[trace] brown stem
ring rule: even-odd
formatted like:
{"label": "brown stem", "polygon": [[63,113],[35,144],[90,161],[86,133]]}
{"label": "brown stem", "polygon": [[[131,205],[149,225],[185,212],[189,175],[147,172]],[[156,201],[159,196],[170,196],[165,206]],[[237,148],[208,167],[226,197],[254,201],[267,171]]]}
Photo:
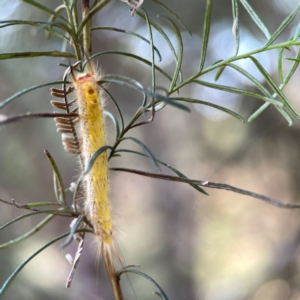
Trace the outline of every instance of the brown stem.
{"label": "brown stem", "polygon": [[0,126],[15,122],[17,122],[23,119],[44,118],[48,118],[65,117],[75,117],[79,115],[76,113],[72,113],[68,114],[64,113],[29,113],[31,112],[19,115],[18,115],[11,117],[6,118],[0,121]]}
{"label": "brown stem", "polygon": [[115,299],[116,300],[122,300],[124,299],[122,293],[122,291],[120,285],[119,278],[116,273],[115,270],[113,263],[111,250],[110,250],[108,245],[102,244],[102,248],[101,250],[104,260],[106,269],[112,286]]}
{"label": "brown stem", "polygon": [[115,171],[120,171],[127,172],[144,176],[158,179],[171,181],[180,182],[191,184],[195,184],[203,187],[227,190],[236,193],[241,194],[255,198],[263,201],[277,207],[289,209],[299,209],[300,205],[291,203],[283,203],[274,199],[249,191],[238,188],[227,184],[211,182],[209,181],[197,180],[179,177],[161,174],[151,173],[143,171],[133,169],[123,168],[110,168],[110,170]]}

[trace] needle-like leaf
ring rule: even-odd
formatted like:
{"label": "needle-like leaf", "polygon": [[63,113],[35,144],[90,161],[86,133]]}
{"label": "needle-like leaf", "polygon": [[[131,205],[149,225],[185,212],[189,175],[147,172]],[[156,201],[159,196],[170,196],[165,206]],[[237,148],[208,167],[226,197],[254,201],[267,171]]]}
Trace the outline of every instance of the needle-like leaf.
{"label": "needle-like leaf", "polygon": [[56,81],[54,82],[50,82],[43,84],[38,85],[27,88],[18,92],[0,103],[0,109],[1,109],[5,106],[12,101],[25,94],[36,89],[42,88],[42,87],[55,85],[60,84],[69,83],[71,82],[60,81]]}
{"label": "needle-like leaf", "polygon": [[8,53],[0,53],[0,60],[12,59],[19,58],[24,58],[41,57],[45,56],[54,57],[71,58],[75,58],[77,57],[73,54],[65,52],[55,51],[50,51],[48,52],[28,52]]}
{"label": "needle-like leaf", "polygon": [[245,8],[249,14],[250,16],[256,24],[261,30],[264,34],[268,40],[270,39],[271,35],[269,31],[258,15],[256,13],[250,5],[247,0],[240,0],[240,1]]}
{"label": "needle-like leaf", "polygon": [[157,160],[148,147],[138,139],[133,137],[123,137],[121,141],[127,140],[131,140],[138,144],[147,154],[147,155],[150,159],[156,170],[159,172],[160,170]]}
{"label": "needle-like leaf", "polygon": [[237,56],[239,51],[240,40],[239,27],[239,22],[238,5],[238,0],[232,0],[232,6],[233,18],[233,22],[232,31],[235,42],[235,55],[233,56]]}
{"label": "needle-like leaf", "polygon": [[210,29],[211,18],[211,14],[212,0],[207,0],[206,3],[206,8],[204,20],[204,25],[202,41],[201,53],[199,67],[199,72],[202,71],[205,62],[207,49],[208,45]]}
{"label": "needle-like leaf", "polygon": [[274,42],[277,38],[285,29],[293,20],[299,11],[300,9],[300,3],[299,3],[292,12],[281,24],[278,28],[272,35],[269,39],[267,43],[266,43],[264,47],[266,48]]}
{"label": "needle-like leaf", "polygon": [[50,14],[57,17],[58,18],[66,22],[67,24],[68,22],[68,20],[59,13],[39,3],[33,0],[22,0],[25,2],[42,10],[49,13]]}
{"label": "needle-like leaf", "polygon": [[133,269],[128,268],[124,268],[119,271],[118,272],[118,277],[119,277],[123,274],[129,274],[127,273],[135,274],[141,276],[145,278],[149,281],[155,286],[158,291],[158,295],[162,298],[160,299],[168,300],[168,298],[164,291],[163,290],[158,284],[156,281],[146,274],[140,271]]}

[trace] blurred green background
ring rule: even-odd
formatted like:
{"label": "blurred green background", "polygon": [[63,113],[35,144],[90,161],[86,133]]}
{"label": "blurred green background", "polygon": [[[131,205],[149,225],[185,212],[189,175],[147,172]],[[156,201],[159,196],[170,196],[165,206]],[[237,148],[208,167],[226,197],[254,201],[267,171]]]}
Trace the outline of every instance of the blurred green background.
{"label": "blurred green background", "polygon": [[[276,208],[258,200],[224,191],[209,190],[209,197],[202,195],[187,185],[156,180],[123,173],[112,173],[111,178],[111,198],[116,235],[126,265],[139,264],[142,271],[154,278],[162,287],[170,299],[237,300],[300,300],[300,224],[298,211]],[[154,123],[132,130],[131,134],[145,142],[156,157],[173,166],[191,178],[226,183],[272,197],[281,201],[298,203],[300,163],[299,157],[300,141],[299,120],[291,128],[273,106],[252,123],[242,123],[218,111],[192,105],[190,114],[168,106],[157,114]],[[51,167],[43,152],[46,148],[57,162],[66,187],[78,177],[79,169],[75,158],[64,151],[53,120],[20,121],[0,128],[0,198],[6,200],[14,199],[21,204],[38,201],[54,201]],[[59,241],[40,254],[23,269],[2,298],[7,300],[24,299],[112,299],[112,292],[102,263],[96,260],[97,250],[93,237],[87,236],[83,253],[70,290],[64,288],[70,267],[65,257],[65,253],[76,253],[76,242],[62,252]],[[64,69],[57,65],[63,60],[46,57],[0,61],[0,102],[24,88],[50,81],[61,80]],[[206,1],[182,0],[166,0],[163,2],[178,13],[193,33],[192,39],[183,33],[185,52],[182,73],[186,79],[197,71]],[[1,285],[19,264],[48,241],[69,230],[70,219],[57,217],[33,237],[0,252],[0,281]],[[213,5],[213,18],[206,66],[234,54],[234,43],[231,31],[232,23],[231,0],[214,0]],[[14,26],[0,29],[0,52],[9,52],[61,50],[61,42],[56,36],[47,41],[43,31],[33,27]],[[182,95],[220,104],[237,111],[246,118],[264,103],[256,99],[246,98],[206,88],[190,85],[181,91]],[[116,50],[128,51],[150,59],[150,50],[147,44],[134,37],[106,31],[94,31],[93,36],[93,52]],[[127,4],[113,1],[94,18],[94,26],[112,26],[134,31],[147,37],[146,24],[136,16],[130,17]],[[130,76],[138,80],[146,87],[151,87],[151,69],[136,60],[115,55],[105,55],[96,60],[104,72]],[[12,115],[23,112],[52,112],[50,88],[46,87],[24,95],[1,110],[0,115]],[[291,0],[275,0],[267,1],[254,0],[249,1],[272,33],[299,2]],[[16,19],[47,20],[48,15],[19,1],[0,0],[0,20]],[[240,54],[265,44],[264,36],[240,6],[241,45]],[[155,288],[142,278],[134,276],[122,277],[125,299],[158,299],[152,292]],[[141,95],[126,88],[110,84],[109,89],[121,107],[127,123],[141,102]],[[43,217],[35,215],[0,231],[0,244],[13,239],[34,227]],[[153,172],[153,165],[147,160],[129,154],[113,160],[112,165],[137,168]],[[158,65],[172,74],[174,67],[171,55],[164,41],[154,32],[154,41],[164,57]],[[253,86],[235,73],[226,70],[219,83],[251,90]],[[276,71],[278,50],[256,56],[278,83]],[[283,91],[299,112],[299,71]],[[0,203],[0,225],[26,212]],[[144,7],[153,19],[162,9],[150,1],[145,0]],[[287,29],[278,40],[283,41],[291,37],[299,21],[299,15]],[[245,60],[238,63],[263,81],[249,61]],[[175,43],[176,39],[168,23],[161,20],[161,24]],[[54,9],[61,1],[38,1]],[[169,83],[158,75],[157,85],[168,87]],[[109,140],[114,137],[113,127],[108,123]],[[205,75],[200,79],[213,81],[214,73]],[[296,49],[291,49],[285,55],[292,58]],[[284,70],[288,70],[291,62],[285,61]],[[107,102],[107,110],[113,110],[113,106]],[[134,145],[127,142],[126,146],[136,149]]]}

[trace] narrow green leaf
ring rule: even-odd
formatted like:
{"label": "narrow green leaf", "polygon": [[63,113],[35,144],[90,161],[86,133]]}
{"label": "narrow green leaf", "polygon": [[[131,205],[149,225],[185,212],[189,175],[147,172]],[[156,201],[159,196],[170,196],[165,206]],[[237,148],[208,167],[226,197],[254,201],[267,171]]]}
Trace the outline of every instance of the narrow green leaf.
{"label": "narrow green leaf", "polygon": [[277,100],[249,91],[237,88],[227,86],[219,85],[211,83],[198,80],[193,80],[193,82],[201,85],[216,89],[221,90],[232,93],[239,94],[246,96],[253,97],[262,100],[266,102],[269,102],[273,104],[278,106],[283,107],[283,103]]}
{"label": "narrow green leaf", "polygon": [[[166,166],[173,171],[175,173],[181,178],[190,179],[184,175],[184,174],[172,167],[168,165]],[[198,185],[191,183],[190,182],[190,186],[191,186],[200,192],[206,195],[208,195],[208,193],[200,187]]]}
{"label": "narrow green leaf", "polygon": [[[268,107],[270,103],[266,103],[263,105],[257,110],[248,118],[248,122],[252,122],[255,119]],[[282,115],[286,120],[288,122],[289,126],[291,126],[293,125],[293,121],[292,119],[289,115],[283,108],[276,106],[275,106],[277,109]]]}
{"label": "narrow green leaf", "polygon": [[57,200],[61,205],[66,206],[66,200],[65,189],[61,175],[55,161],[51,155],[47,150],[43,150],[46,155],[52,167],[55,178],[54,185],[56,185],[56,181],[58,186],[57,195]]}
{"label": "narrow green leaf", "polygon": [[266,48],[274,42],[277,38],[284,30],[293,20],[299,11],[300,7],[300,3],[299,3],[289,16],[284,20],[278,28],[272,35],[268,41],[265,45],[264,47]]}
{"label": "narrow green leaf", "polygon": [[28,203],[25,205],[27,209],[28,208],[42,207],[45,206],[60,206],[62,205],[56,202],[34,202],[32,203]]}
{"label": "narrow green leaf", "polygon": [[[228,64],[228,66],[232,67],[238,71],[254,83],[256,87],[264,93],[267,97],[275,99],[277,95],[278,94],[271,95],[269,91],[255,78],[249,73],[245,70],[241,68],[234,64]],[[248,122],[251,122],[261,114],[270,104],[271,103],[267,102],[262,105],[260,109],[259,109],[255,112],[248,118]],[[293,122],[291,118],[284,110],[284,109],[278,106],[275,106],[277,110],[281,113],[288,122],[290,127],[293,123]]]}
{"label": "narrow green leaf", "polygon": [[300,34],[300,22],[299,22],[296,29],[295,33],[292,40],[295,41],[299,38]]}
{"label": "narrow green leaf", "polygon": [[226,67],[226,65],[222,66],[221,66],[217,72],[216,75],[214,79],[215,81],[219,81],[218,80],[224,71]]}
{"label": "narrow green leaf", "polygon": [[139,91],[152,97],[160,101],[166,102],[166,103],[183,110],[190,112],[190,109],[187,107],[179,103],[177,103],[169,98],[167,98],[156,93],[152,93],[152,92],[146,89],[140,87],[134,84],[132,84],[126,81],[113,79],[117,76],[113,75],[112,76],[108,75],[105,75],[102,80],[101,80],[97,83],[103,83],[107,82],[114,83],[126,86]]}
{"label": "narrow green leaf", "polygon": [[204,21],[204,25],[202,42],[201,53],[199,67],[199,73],[203,69],[206,57],[206,53],[207,51],[209,38],[210,30],[211,18],[211,14],[212,0],[207,0],[206,3],[206,8]]}
{"label": "narrow green leaf", "polygon": [[84,175],[86,175],[91,169],[94,163],[98,157],[100,155],[105,151],[108,149],[112,149],[112,147],[110,146],[104,145],[106,146],[103,146],[96,151],[92,156],[89,161],[83,174]]}
{"label": "narrow green leaf", "polygon": [[163,290],[158,284],[156,281],[146,274],[140,271],[134,269],[130,269],[126,268],[125,270],[124,268],[120,270],[117,275],[119,277],[123,274],[131,273],[134,274],[141,276],[145,278],[149,281],[156,287],[158,291],[158,296],[159,294],[161,298],[165,300],[168,300],[168,298],[164,291]]}
{"label": "narrow green leaf", "polygon": [[[144,88],[142,84],[138,81],[130,77],[122,75],[109,74],[105,74],[105,75],[101,77],[106,80],[108,79],[108,80],[112,79],[119,80],[139,87],[143,90]],[[143,92],[142,92],[143,94],[142,107],[145,107],[147,103],[147,93]],[[124,83],[125,87],[127,85]]]}
{"label": "narrow green leaf", "polygon": [[79,214],[78,209],[78,195],[80,192],[80,188],[82,187],[81,184],[83,184],[84,176],[85,175],[81,175],[77,180],[75,188],[73,194],[73,198],[72,207],[73,207],[75,212],[77,213],[75,214]]}
{"label": "narrow green leaf", "polygon": [[2,249],[10,246],[24,240],[25,239],[31,236],[36,233],[43,227],[51,220],[56,216],[53,213],[42,220],[39,224],[29,231],[23,235],[13,240],[11,240],[8,242],[0,245],[0,249]]}
{"label": "narrow green leaf", "polygon": [[18,274],[25,266],[28,262],[29,262],[37,255],[45,249],[57,241],[69,235],[69,232],[67,232],[49,242],[45,245],[35,252],[29,257],[20,265],[18,267],[13,273],[6,281],[3,285],[0,291],[0,299],[1,297]]}
{"label": "narrow green leaf", "polygon": [[180,32],[177,26],[169,17],[161,15],[158,15],[158,17],[160,17],[164,18],[170,22],[174,30],[175,35],[176,35],[178,46],[176,66],[174,73],[169,90],[170,91],[172,91],[174,87],[175,86],[181,69],[183,54],[183,46],[182,37]]}
{"label": "narrow green leaf", "polygon": [[77,57],[73,54],[65,52],[55,51],[51,51],[49,52],[27,52],[9,53],[0,53],[0,60],[12,59],[19,58],[24,58],[41,57],[45,56],[54,57],[73,58],[75,58]]}
{"label": "narrow green leaf", "polygon": [[[153,22],[154,21],[149,20],[151,26],[157,30],[164,39],[166,42],[169,48],[170,49],[174,59],[174,60],[176,64],[178,60],[174,47],[169,38],[160,26]],[[145,20],[145,16],[138,11],[136,13],[137,15]],[[183,81],[182,77],[182,73],[180,69],[179,76],[179,81],[181,82]]]}
{"label": "narrow green leaf", "polygon": [[[176,169],[169,165],[157,159],[156,161],[161,164],[168,168],[178,175],[179,177],[188,179],[185,175]],[[119,149],[114,152],[117,153],[123,152],[130,153],[140,155],[144,157],[149,157],[145,154],[137,151],[125,149]],[[200,192],[206,195],[208,195],[205,190],[204,190],[196,184],[190,183],[189,185],[191,186]]]}
{"label": "narrow green leaf", "polygon": [[[298,66],[299,62],[295,61],[291,67],[289,71],[285,77],[283,83],[278,87],[282,90],[286,85],[289,81],[292,76],[296,70]],[[269,105],[268,103],[263,104],[258,110],[251,115],[248,120],[250,122],[260,115]],[[282,111],[280,111],[284,117],[285,117],[289,124],[290,127],[293,123],[293,121],[289,114],[287,113],[282,109]],[[300,60],[300,48],[297,53],[296,58],[299,58]],[[277,95],[278,94],[274,93],[273,97],[276,97]],[[277,109],[279,108],[277,107],[276,107]]]}
{"label": "narrow green leaf", "polygon": [[[60,190],[58,181],[55,173],[53,171],[53,184],[55,197],[57,201],[57,202],[61,204],[60,200],[61,196],[60,197],[59,190]],[[65,193],[65,190],[64,191]]]}
{"label": "narrow green leaf", "polygon": [[49,8],[33,0],[23,0],[23,2],[25,2],[42,10],[49,13],[49,14],[53,15],[62,20],[66,22],[67,24],[68,22],[68,20],[60,14]]}
{"label": "narrow green leaf", "polygon": [[[66,9],[67,11],[67,6],[64,5],[64,4],[60,4],[62,5],[57,6],[54,11],[59,14],[64,10]],[[54,22],[57,17],[55,16],[57,15],[51,15],[48,20],[50,22]],[[46,34],[46,38],[49,39],[51,35],[51,32],[49,32]]]}
{"label": "narrow green leaf", "polygon": [[251,122],[255,119],[264,111],[269,107],[270,103],[267,102],[265,103],[258,109],[248,118],[248,122]]}
{"label": "narrow green leaf", "polygon": [[77,29],[77,19],[76,21],[77,14],[75,9],[75,11],[71,11],[71,1],[69,0],[63,0],[64,5],[66,10],[67,16],[70,26],[69,26],[72,31],[73,32],[75,33]]}
{"label": "narrow green leaf", "polygon": [[225,60],[222,59],[218,60],[210,65],[211,66],[213,66],[220,63],[224,61]]}
{"label": "narrow green leaf", "polygon": [[277,87],[277,86],[270,76],[256,58],[250,56],[250,58],[254,63],[258,69],[264,77],[270,86],[278,96],[282,100],[285,105],[294,116],[298,119],[300,119],[300,116],[296,111],[283,93],[280,88]]}
{"label": "narrow green leaf", "polygon": [[[155,113],[156,112],[157,112],[163,109],[166,105],[166,103],[164,102],[160,102],[156,103],[151,103],[146,107],[144,107],[145,111],[150,112],[152,113],[154,108]],[[168,90],[165,88],[161,86],[157,86],[159,87],[156,87],[156,92],[159,91],[160,91],[164,92],[164,95],[168,95]]]}
{"label": "narrow green leaf", "polygon": [[70,10],[73,11],[74,7],[76,10],[76,6],[77,0],[72,0],[72,2],[70,6]]}
{"label": "narrow green leaf", "polygon": [[63,244],[62,246],[61,244],[61,248],[64,249],[69,245],[70,245],[74,238],[74,235],[77,231],[79,227],[85,216],[84,215],[80,215],[76,220],[76,221],[73,225],[67,239]]}
{"label": "narrow green leaf", "polygon": [[232,5],[233,19],[233,23],[232,32],[234,37],[235,43],[235,55],[233,56],[237,56],[239,51],[240,40],[239,29],[239,22],[238,5],[238,0],[232,0]]}
{"label": "narrow green leaf", "polygon": [[200,104],[212,107],[229,114],[243,123],[245,122],[244,118],[242,117],[238,114],[233,111],[221,106],[208,102],[196,99],[180,97],[172,97],[171,99],[173,100],[180,101],[197,104]]}
{"label": "narrow green leaf", "polygon": [[[151,42],[142,36],[134,32],[121,29],[113,27],[95,27],[91,29],[94,30],[109,30],[113,31],[128,34],[137,37],[142,40],[149,44]],[[154,50],[157,54],[160,62],[162,59],[161,55],[158,49],[153,45]]]}
{"label": "narrow green leaf", "polygon": [[293,124],[293,120],[290,116],[284,109],[285,108],[277,108],[278,110],[286,120],[287,121],[289,126],[292,126]]}
{"label": "narrow green leaf", "polygon": [[184,23],[180,17],[173,11],[167,6],[160,1],[158,0],[151,0],[160,5],[170,13],[187,32],[188,33],[190,37],[192,37],[192,33],[191,32],[188,28]]}
{"label": "narrow green leaf", "polygon": [[[55,202],[35,202],[31,203],[27,203],[26,205],[21,205],[23,209],[24,208],[29,209],[37,207],[48,206],[62,206],[59,203]],[[16,206],[16,204],[13,198],[11,202],[0,199],[0,202],[4,203],[9,205]],[[17,206],[20,207],[20,205]]]}
{"label": "narrow green leaf", "polygon": [[53,210],[53,209],[51,210],[47,210],[35,211],[31,213],[30,213],[17,217],[14,219],[1,226],[0,225],[0,230],[1,230],[16,222],[17,222],[25,218],[40,214],[49,214],[49,213],[58,215],[62,215],[66,214],[65,216],[69,215],[68,214],[72,215],[74,213],[71,211],[65,211],[67,210],[62,211],[58,210]]}
{"label": "narrow green leaf", "polygon": [[36,89],[42,88],[42,87],[55,85],[60,84],[62,84],[66,83],[67,84],[71,82],[63,81],[56,81],[54,82],[50,82],[43,84],[38,85],[27,88],[18,92],[0,103],[0,109],[1,109],[9,103],[19,97],[27,93]]}
{"label": "narrow green leaf", "polygon": [[[72,38],[73,42],[73,43],[77,43],[78,42],[77,37],[75,34],[75,32],[69,27],[63,23],[55,21],[50,24],[50,26],[51,26],[59,28],[65,32],[69,34],[68,35]],[[45,29],[45,31],[48,27],[46,26],[42,27],[41,25],[41,29]]]}
{"label": "narrow green leaf", "polygon": [[108,94],[110,98],[113,102],[118,112],[121,122],[121,129],[123,132],[124,128],[124,120],[120,109],[116,101],[109,91],[106,88],[102,87],[103,90]]}
{"label": "narrow green leaf", "polygon": [[268,29],[267,28],[256,13],[250,5],[247,0],[240,0],[240,1],[249,14],[252,19],[261,30],[264,34],[268,40],[270,39],[271,35]]}
{"label": "narrow green leaf", "polygon": [[113,121],[116,133],[116,140],[117,140],[120,134],[120,127],[118,122],[116,118],[111,112],[105,111],[104,110],[104,115],[108,116]]}
{"label": "narrow green leaf", "polygon": [[127,140],[131,140],[138,144],[147,154],[152,163],[157,171],[160,172],[160,169],[157,160],[154,156],[150,150],[146,145],[136,138],[132,137],[125,137],[120,140],[122,141]]}
{"label": "narrow green leaf", "polygon": [[151,26],[149,22],[149,19],[147,13],[144,9],[142,9],[144,12],[146,22],[148,30],[149,37],[150,43],[151,60],[152,66],[151,65],[152,70],[151,75],[152,73],[152,81],[151,90],[154,94],[155,90],[156,84],[155,67],[155,63],[154,50],[153,38]]}
{"label": "narrow green leaf", "polygon": [[57,25],[60,23],[47,22],[37,21],[17,20],[10,20],[8,21],[0,21],[0,25],[1,24],[5,23],[5,25],[1,25],[0,28],[1,28],[18,25],[28,25],[36,27],[43,29],[49,33],[50,36],[50,32],[51,33],[65,40],[70,41],[70,39],[66,36],[59,32],[53,29],[52,26],[57,26],[55,27],[61,28],[61,26]]}
{"label": "narrow green leaf", "polygon": [[158,292],[153,292],[153,294],[157,296],[161,299],[163,299],[162,295]]}
{"label": "narrow green leaf", "polygon": [[284,80],[283,69],[282,63],[283,59],[283,55],[285,48],[282,48],[279,53],[278,58],[278,73],[280,81],[281,85],[282,84]]}
{"label": "narrow green leaf", "polygon": [[[297,69],[299,64],[299,61],[295,61],[291,67],[285,78],[282,87],[281,85],[281,89],[283,89],[293,75]],[[298,49],[298,51],[296,55],[295,59],[299,59],[300,61],[300,49]]]}
{"label": "narrow green leaf", "polygon": [[[134,79],[127,76],[121,75],[110,74],[106,74],[101,78],[108,79],[114,79],[126,82],[130,84],[136,85],[142,89],[144,89],[143,85],[138,81]],[[143,94],[142,106],[145,107],[147,103],[147,95],[148,94],[144,93]]]}
{"label": "narrow green leaf", "polygon": [[293,58],[285,57],[286,60],[294,61],[299,63],[300,62],[300,58]]}
{"label": "narrow green leaf", "polygon": [[[152,66],[152,62],[141,57],[137,55],[131,53],[119,51],[101,51],[103,52],[99,52],[92,55],[89,59],[92,59],[99,56],[109,54],[114,54],[121,55],[133,58],[142,62],[150,66]],[[168,74],[156,65],[154,65],[155,69],[171,81],[172,79]],[[86,61],[83,63],[83,67],[86,65]]]}
{"label": "narrow green leaf", "polygon": [[264,87],[262,83],[261,83],[252,75],[244,69],[234,64],[230,63],[226,65],[234,69],[243,75],[251,81],[260,91],[268,97],[272,97],[271,93]]}

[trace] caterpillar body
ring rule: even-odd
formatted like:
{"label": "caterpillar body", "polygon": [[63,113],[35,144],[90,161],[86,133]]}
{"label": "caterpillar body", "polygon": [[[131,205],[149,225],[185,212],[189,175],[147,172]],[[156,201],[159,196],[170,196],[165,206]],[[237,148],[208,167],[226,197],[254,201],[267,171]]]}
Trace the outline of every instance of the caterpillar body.
{"label": "caterpillar body", "polygon": [[[96,72],[94,65],[89,61],[87,73],[75,73],[73,69],[76,65],[69,68],[72,79],[73,87],[66,89],[65,86],[62,90],[52,89],[52,95],[61,98],[65,98],[65,102],[52,101],[51,104],[57,108],[72,112],[78,113],[78,117],[55,118],[57,131],[63,133],[62,138],[64,147],[67,152],[79,155],[81,165],[83,170],[87,166],[93,154],[100,148],[106,144],[106,140],[103,110],[104,97],[102,88],[96,83],[101,79],[101,74]],[[85,214],[93,226],[95,235],[108,272],[109,277],[114,290],[119,290],[117,299],[122,299],[121,292],[119,289],[118,280],[114,269],[113,256],[121,263],[120,257],[114,243],[113,236],[113,227],[109,197],[108,166],[107,155],[104,150],[95,160],[91,169],[85,176],[82,188],[79,192],[79,196],[83,198]],[[65,97],[73,91],[76,93],[76,99],[69,102]],[[79,137],[74,126],[79,122]],[[70,107],[76,104],[76,108],[71,110]],[[66,71],[65,77],[68,75]]]}
{"label": "caterpillar body", "polygon": [[[105,134],[102,102],[103,94],[97,82],[100,79],[91,64],[90,69],[91,73],[85,73],[76,78],[73,74],[73,83],[77,96],[80,132],[82,140],[81,151],[85,167],[87,165],[92,155],[100,148],[106,144],[106,139]],[[112,244],[112,222],[110,205],[109,201],[108,170],[106,152],[103,152],[95,161],[92,168],[85,178],[85,189],[86,193],[85,206],[86,213],[89,217],[94,227],[95,234],[101,243]]]}

